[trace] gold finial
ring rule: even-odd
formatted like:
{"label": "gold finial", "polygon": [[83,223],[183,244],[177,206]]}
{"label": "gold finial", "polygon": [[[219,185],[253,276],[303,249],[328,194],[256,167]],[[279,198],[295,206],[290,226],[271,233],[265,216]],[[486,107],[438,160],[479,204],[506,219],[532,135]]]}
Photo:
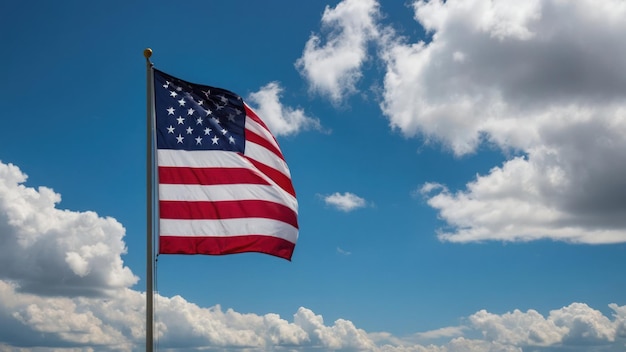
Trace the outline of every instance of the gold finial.
{"label": "gold finial", "polygon": [[145,58],[149,60],[152,54],[152,49],[148,48],[146,48],[143,52]]}

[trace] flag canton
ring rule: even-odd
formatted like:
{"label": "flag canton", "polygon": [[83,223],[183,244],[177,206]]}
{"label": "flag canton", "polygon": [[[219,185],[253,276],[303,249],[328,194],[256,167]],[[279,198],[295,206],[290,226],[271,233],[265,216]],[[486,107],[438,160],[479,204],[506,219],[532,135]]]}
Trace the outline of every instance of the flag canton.
{"label": "flag canton", "polygon": [[243,153],[245,148],[245,110],[242,98],[232,92],[218,88],[190,83],[168,75],[158,70],[154,70],[154,85],[157,149],[196,150],[219,150],[239,152]]}

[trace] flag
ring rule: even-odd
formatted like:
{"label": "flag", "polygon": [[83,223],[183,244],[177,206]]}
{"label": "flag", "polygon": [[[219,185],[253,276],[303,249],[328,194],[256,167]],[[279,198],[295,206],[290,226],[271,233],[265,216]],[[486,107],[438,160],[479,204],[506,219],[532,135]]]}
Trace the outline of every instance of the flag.
{"label": "flag", "polygon": [[265,124],[239,96],[227,90],[188,82],[154,69],[154,96],[159,222],[158,241],[160,254],[197,254],[220,255],[247,252],[259,252],[290,260],[298,237],[298,205],[289,170],[278,143]]}

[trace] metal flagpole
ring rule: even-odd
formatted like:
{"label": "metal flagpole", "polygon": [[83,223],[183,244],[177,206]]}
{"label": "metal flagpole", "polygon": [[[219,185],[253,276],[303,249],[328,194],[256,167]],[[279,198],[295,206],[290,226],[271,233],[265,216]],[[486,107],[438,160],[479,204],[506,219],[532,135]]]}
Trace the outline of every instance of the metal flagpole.
{"label": "metal flagpole", "polygon": [[153,130],[152,122],[153,108],[153,65],[150,60],[152,53],[151,48],[146,48],[143,53],[146,59],[147,75],[147,157],[146,167],[147,193],[146,199],[147,201],[147,236],[146,269],[146,352],[153,352],[153,338],[154,318],[153,305],[154,299],[153,280],[154,271],[153,234],[153,148],[152,144]]}

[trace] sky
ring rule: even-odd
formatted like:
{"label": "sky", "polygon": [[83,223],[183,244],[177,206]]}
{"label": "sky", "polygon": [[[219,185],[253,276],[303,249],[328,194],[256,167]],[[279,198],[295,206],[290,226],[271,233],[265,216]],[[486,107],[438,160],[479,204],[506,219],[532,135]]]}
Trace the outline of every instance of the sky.
{"label": "sky", "polygon": [[146,65],[142,50],[149,47],[156,68],[187,81],[228,89],[242,96],[274,132],[289,166],[299,205],[299,238],[291,262],[256,252],[226,256],[159,255],[156,274],[155,333],[159,351],[379,351],[383,352],[538,351],[625,351],[626,345],[626,180],[626,2],[619,0],[490,0],[194,1],[26,1],[0,2],[0,116],[3,126],[0,139],[0,351],[137,351],[145,346],[146,238]]}

